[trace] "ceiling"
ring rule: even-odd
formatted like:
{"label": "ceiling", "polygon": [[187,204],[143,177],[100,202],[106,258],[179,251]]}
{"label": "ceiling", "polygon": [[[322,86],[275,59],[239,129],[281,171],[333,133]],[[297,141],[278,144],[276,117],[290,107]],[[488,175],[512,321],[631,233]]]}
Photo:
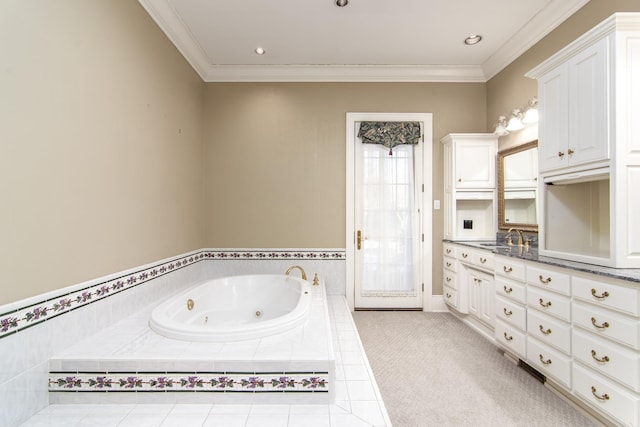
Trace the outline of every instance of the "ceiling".
{"label": "ceiling", "polygon": [[[337,7],[334,0],[138,0],[202,78],[206,82],[223,81],[413,81],[485,82],[496,74],[590,0],[350,0],[346,7]],[[471,34],[482,34],[483,40],[477,45],[467,46],[462,41]],[[266,50],[264,56],[254,53],[258,46]]]}

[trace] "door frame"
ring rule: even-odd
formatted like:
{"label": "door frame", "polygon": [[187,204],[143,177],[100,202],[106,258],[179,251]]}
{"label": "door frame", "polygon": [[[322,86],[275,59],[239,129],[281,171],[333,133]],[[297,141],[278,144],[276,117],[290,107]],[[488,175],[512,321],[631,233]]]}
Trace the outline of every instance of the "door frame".
{"label": "door frame", "polygon": [[356,142],[355,123],[363,121],[418,121],[424,123],[423,162],[423,172],[422,181],[424,185],[423,200],[421,208],[421,220],[423,224],[424,241],[422,247],[422,275],[424,286],[422,307],[424,311],[431,311],[432,289],[432,255],[433,251],[432,236],[433,223],[432,214],[433,197],[432,193],[433,177],[433,115],[429,113],[379,113],[353,112],[346,114],[346,232],[345,240],[346,256],[346,298],[350,310],[354,311],[355,299],[355,146]]}

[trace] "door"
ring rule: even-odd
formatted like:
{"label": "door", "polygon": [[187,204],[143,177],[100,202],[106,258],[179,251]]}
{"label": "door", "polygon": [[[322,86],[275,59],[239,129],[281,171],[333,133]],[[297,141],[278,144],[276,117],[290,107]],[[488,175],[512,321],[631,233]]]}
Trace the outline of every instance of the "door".
{"label": "door", "polygon": [[[423,232],[422,210],[423,200],[423,139],[414,145],[396,145],[392,150],[380,144],[365,144],[356,136],[355,141],[354,199],[355,249],[354,253],[355,267],[355,308],[423,309],[423,244],[422,240]],[[360,124],[356,122],[353,130],[357,134]]]}

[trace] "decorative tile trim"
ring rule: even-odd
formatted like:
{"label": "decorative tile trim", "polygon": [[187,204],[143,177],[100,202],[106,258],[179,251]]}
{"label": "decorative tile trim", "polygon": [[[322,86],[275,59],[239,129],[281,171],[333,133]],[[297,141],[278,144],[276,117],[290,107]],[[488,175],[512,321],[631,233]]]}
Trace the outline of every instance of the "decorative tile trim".
{"label": "decorative tile trim", "polygon": [[207,250],[203,253],[206,259],[226,260],[259,260],[263,259],[286,260],[299,260],[303,259],[314,260],[342,260],[346,259],[345,250],[326,251],[306,250],[248,250]]}
{"label": "decorative tile trim", "polygon": [[81,289],[61,294],[55,297],[8,312],[0,314],[0,339],[19,331],[79,308],[133,288],[203,260],[205,256],[203,252],[196,252],[167,261],[117,277],[91,285]]}
{"label": "decorative tile trim", "polygon": [[180,269],[204,260],[346,260],[345,250],[308,250],[296,249],[292,250],[236,249],[203,249],[135,271],[76,290],[69,292],[62,292],[58,295],[45,300],[12,310],[0,314],[0,339],[58,316],[143,284]]}
{"label": "decorative tile trim", "polygon": [[200,392],[235,393],[239,392],[250,393],[285,393],[289,392],[324,393],[329,392],[328,372],[288,372],[272,373],[242,372],[138,372],[97,372],[87,373],[65,372],[49,372],[48,388],[50,392],[166,392]]}

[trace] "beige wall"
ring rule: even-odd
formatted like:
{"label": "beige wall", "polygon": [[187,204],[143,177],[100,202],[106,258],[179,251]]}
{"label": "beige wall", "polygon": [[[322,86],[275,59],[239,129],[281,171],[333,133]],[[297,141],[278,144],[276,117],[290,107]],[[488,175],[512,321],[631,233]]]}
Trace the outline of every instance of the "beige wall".
{"label": "beige wall", "polygon": [[204,84],[137,2],[130,0],[5,0],[0,3],[0,181],[1,206],[0,213],[0,305],[201,247],[201,175],[202,109]]}
{"label": "beige wall", "polygon": [[[207,84],[205,107],[204,193],[205,197],[205,245],[213,247],[282,247],[345,248],[346,212],[346,112],[418,112],[433,113],[433,195],[435,199],[443,199],[443,152],[439,139],[451,132],[477,132],[485,130],[485,84],[283,83]],[[443,234],[443,210],[433,211],[433,259],[440,259]],[[434,262],[434,294],[441,294],[441,271]]]}
{"label": "beige wall", "polygon": [[[515,108],[526,107],[527,103],[532,97],[537,95],[537,82],[524,76],[529,71],[575,39],[615,12],[640,12],[640,0],[592,0],[582,8],[498,74],[487,82],[487,131],[493,131],[500,115],[507,116]],[[500,138],[500,149],[506,148],[522,141],[518,141],[518,133]]]}

